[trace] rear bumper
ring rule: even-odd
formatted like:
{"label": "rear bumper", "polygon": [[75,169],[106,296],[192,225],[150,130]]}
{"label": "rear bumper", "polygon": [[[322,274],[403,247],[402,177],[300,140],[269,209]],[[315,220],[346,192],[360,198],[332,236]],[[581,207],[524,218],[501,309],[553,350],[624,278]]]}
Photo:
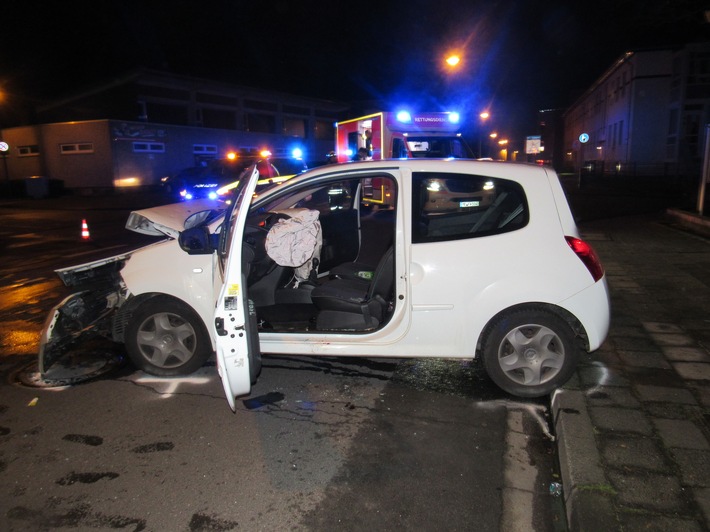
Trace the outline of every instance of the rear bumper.
{"label": "rear bumper", "polygon": [[605,340],[609,331],[611,315],[610,299],[606,275],[590,287],[561,302],[560,306],[566,309],[579,319],[586,333],[588,341],[588,348],[590,352],[598,349]]}

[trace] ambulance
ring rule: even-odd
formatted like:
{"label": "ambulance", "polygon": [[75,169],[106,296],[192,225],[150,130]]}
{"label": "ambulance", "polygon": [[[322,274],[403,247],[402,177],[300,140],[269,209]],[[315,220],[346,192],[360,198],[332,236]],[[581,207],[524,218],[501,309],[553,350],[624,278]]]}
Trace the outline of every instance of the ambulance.
{"label": "ambulance", "polygon": [[414,158],[473,158],[472,153],[461,136],[460,129],[460,115],[455,112],[439,112],[411,113],[406,110],[396,112],[380,112],[336,123],[336,150],[338,162],[368,159],[372,160]]}

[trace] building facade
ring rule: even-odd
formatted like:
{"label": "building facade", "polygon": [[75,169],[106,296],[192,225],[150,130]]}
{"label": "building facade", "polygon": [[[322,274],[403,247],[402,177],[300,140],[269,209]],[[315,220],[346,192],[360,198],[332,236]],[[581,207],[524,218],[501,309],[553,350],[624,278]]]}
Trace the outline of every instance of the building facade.
{"label": "building facade", "polygon": [[563,115],[564,127],[565,165],[568,169],[585,170],[595,173],[609,173],[643,175],[694,175],[699,171],[703,149],[703,124],[710,122],[710,43],[697,43],[678,48],[643,50],[624,53]]}
{"label": "building facade", "polygon": [[162,177],[174,174],[184,168],[197,165],[205,159],[222,158],[228,153],[254,153],[266,148],[279,157],[298,147],[309,164],[325,160],[326,154],[334,148],[334,123],[349,109],[345,104],[151,71],[141,70],[115,81],[37,109],[38,125],[9,128],[1,131],[2,140],[8,145],[4,162],[5,178],[9,181],[44,176],[61,182],[68,189],[157,185]]}

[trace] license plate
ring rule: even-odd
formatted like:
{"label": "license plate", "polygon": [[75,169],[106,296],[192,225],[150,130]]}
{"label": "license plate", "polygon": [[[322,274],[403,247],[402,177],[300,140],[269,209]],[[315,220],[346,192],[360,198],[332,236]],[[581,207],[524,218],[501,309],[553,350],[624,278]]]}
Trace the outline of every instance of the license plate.
{"label": "license plate", "polygon": [[479,207],[480,205],[480,201],[463,201],[459,203],[460,208],[475,207]]}

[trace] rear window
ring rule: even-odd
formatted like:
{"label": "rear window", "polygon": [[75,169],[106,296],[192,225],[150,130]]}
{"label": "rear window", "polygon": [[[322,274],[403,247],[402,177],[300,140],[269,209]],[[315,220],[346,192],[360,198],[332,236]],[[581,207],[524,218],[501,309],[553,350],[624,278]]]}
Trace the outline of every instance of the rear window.
{"label": "rear window", "polygon": [[527,225],[529,217],[528,207],[523,189],[518,183],[508,180],[468,174],[428,173],[415,173],[413,177],[412,235],[413,243],[430,242],[480,237],[514,231]]}

